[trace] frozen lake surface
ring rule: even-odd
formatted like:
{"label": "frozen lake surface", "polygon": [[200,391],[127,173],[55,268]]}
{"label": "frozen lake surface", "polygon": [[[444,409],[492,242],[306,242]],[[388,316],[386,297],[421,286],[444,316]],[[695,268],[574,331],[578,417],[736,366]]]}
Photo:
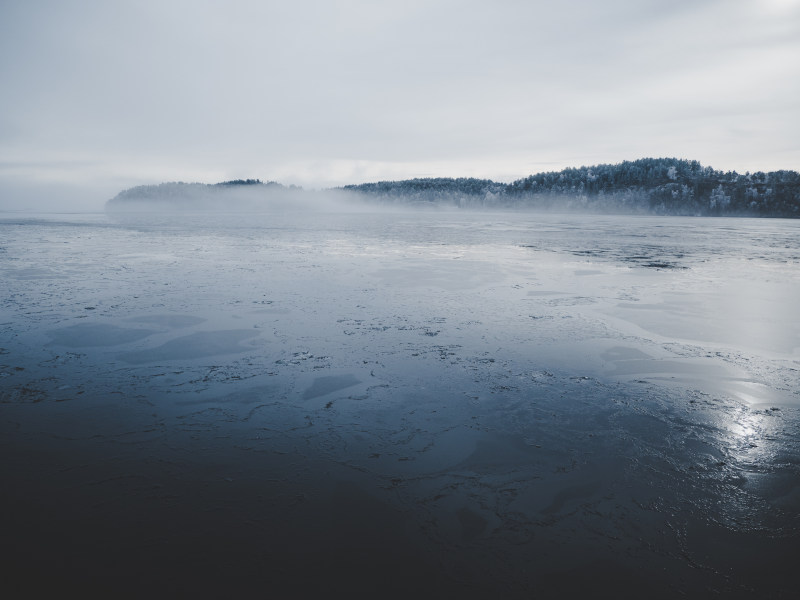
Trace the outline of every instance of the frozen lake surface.
{"label": "frozen lake surface", "polygon": [[4,580],[26,592],[51,580],[98,590],[209,593],[292,591],[297,595],[345,590],[353,595],[547,597],[570,594],[666,597],[792,597],[800,520],[800,221],[648,217],[572,216],[421,211],[336,214],[212,215],[137,217],[0,214],[0,425]]}

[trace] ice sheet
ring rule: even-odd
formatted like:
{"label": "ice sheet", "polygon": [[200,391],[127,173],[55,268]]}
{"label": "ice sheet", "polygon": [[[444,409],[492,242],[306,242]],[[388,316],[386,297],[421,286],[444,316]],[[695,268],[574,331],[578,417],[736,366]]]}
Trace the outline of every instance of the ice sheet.
{"label": "ice sheet", "polygon": [[204,589],[264,581],[314,587],[304,573],[314,569],[333,590],[358,580],[418,593],[405,573],[410,569],[441,594],[503,592],[507,598],[574,588],[584,577],[612,588],[617,576],[627,578],[633,591],[656,597],[713,590],[734,596],[785,594],[787,563],[800,538],[798,411],[800,407],[800,237],[799,222],[775,220],[548,216],[433,212],[260,216],[243,221],[218,215],[114,221],[104,217],[0,218],[0,439],[7,457],[1,474],[13,493],[5,499],[3,527],[18,540],[18,565],[35,565],[34,556],[70,555],[74,564],[93,567],[111,587],[117,576],[142,586],[192,574]]}

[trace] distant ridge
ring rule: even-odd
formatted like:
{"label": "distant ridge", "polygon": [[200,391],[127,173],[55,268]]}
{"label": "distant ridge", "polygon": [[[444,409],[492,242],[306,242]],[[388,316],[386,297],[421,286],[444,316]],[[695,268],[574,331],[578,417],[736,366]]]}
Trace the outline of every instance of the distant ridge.
{"label": "distant ridge", "polygon": [[[326,191],[378,204],[489,209],[567,211],[632,214],[719,216],[747,216],[800,218],[800,173],[786,170],[740,174],[734,171],[725,172],[702,166],[698,161],[673,158],[644,158],[636,160],[539,173],[508,183],[472,178],[429,178],[354,184]],[[248,190],[247,198],[250,205],[266,198],[280,197],[284,202],[291,202],[302,194],[314,194],[293,186],[287,187],[275,182],[264,183],[256,179],[226,181],[218,184],[174,183],[136,187],[121,192],[106,205],[111,210],[141,203],[167,203],[171,206],[206,207],[220,200],[220,193],[235,189]]]}
{"label": "distant ridge", "polygon": [[124,190],[106,203],[106,210],[110,212],[146,212],[158,210],[199,211],[216,211],[229,209],[240,210],[257,210],[265,207],[265,200],[269,200],[272,204],[291,204],[299,199],[303,194],[302,189],[295,186],[285,186],[273,181],[263,182],[257,179],[238,179],[213,184],[174,182],[169,182],[153,185],[143,185]]}
{"label": "distant ridge", "polygon": [[702,166],[698,161],[673,158],[644,158],[615,164],[605,164],[540,173],[506,184],[480,179],[417,179],[348,185],[344,189],[388,201],[424,203],[451,203],[458,206],[497,207],[552,210],[583,210],[597,212],[652,214],[800,217],[800,174],[794,171],[761,172],[740,174],[734,171],[725,172]]}

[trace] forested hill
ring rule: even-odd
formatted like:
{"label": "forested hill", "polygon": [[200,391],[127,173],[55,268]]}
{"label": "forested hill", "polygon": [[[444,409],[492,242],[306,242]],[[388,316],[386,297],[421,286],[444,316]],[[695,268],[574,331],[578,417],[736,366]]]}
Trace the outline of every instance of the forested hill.
{"label": "forested hill", "polygon": [[139,186],[121,192],[106,204],[110,211],[193,210],[296,208],[310,209],[348,200],[387,205],[522,210],[572,211],[632,214],[783,217],[800,218],[800,174],[794,171],[739,173],[718,171],[694,161],[671,158],[646,158],[612,165],[598,165],[537,174],[509,183],[470,178],[433,178],[358,184],[335,189],[312,192],[273,182],[263,183],[257,179],[235,180],[217,184],[173,183]]}
{"label": "forested hill", "polygon": [[686,215],[800,217],[800,174],[794,171],[761,172],[740,174],[732,171],[725,172],[702,166],[699,162],[672,158],[646,158],[613,165],[597,165],[536,174],[507,184],[478,179],[418,179],[349,185],[343,188],[385,202],[484,208],[538,209],[558,211],[577,210],[599,212]]}

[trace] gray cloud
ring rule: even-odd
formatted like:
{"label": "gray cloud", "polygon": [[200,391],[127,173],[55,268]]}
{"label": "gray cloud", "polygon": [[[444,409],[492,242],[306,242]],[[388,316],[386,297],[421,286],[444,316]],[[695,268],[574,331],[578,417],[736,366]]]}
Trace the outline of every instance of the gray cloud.
{"label": "gray cloud", "polygon": [[352,182],[357,179],[467,174],[508,180],[544,168],[615,161],[647,155],[692,157],[722,169],[800,168],[800,104],[800,1],[668,1],[462,2],[261,2],[242,0],[230,2],[22,2],[0,4],[0,81],[0,163],[38,164],[24,169],[0,168],[0,207],[9,203],[6,189],[22,189],[26,182],[65,182],[99,191],[154,181],[259,177],[314,187]]}

